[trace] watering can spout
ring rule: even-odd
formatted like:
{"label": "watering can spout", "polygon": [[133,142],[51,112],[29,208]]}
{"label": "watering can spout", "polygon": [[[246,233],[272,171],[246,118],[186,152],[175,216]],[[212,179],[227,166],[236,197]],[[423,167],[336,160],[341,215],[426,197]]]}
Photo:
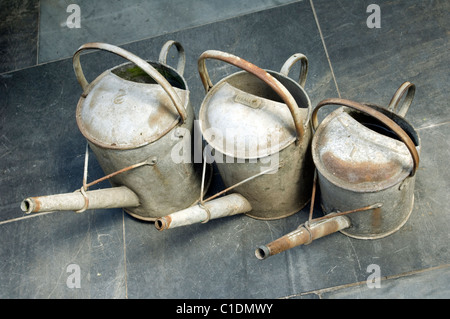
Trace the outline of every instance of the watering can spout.
{"label": "watering can spout", "polygon": [[233,193],[216,199],[192,206],[188,208],[157,219],[155,222],[155,227],[160,231],[171,228],[189,225],[197,223],[205,223],[210,220],[248,212],[252,210],[251,204],[241,195],[237,193]]}
{"label": "watering can spout", "polygon": [[255,256],[261,260],[265,259],[271,256],[301,245],[306,245],[310,243],[314,240],[323,237],[341,230],[350,227],[351,223],[349,218],[345,216],[337,216],[308,224],[302,224],[295,230],[285,235],[266,245],[262,245],[255,250]]}
{"label": "watering can spout", "polygon": [[83,192],[77,191],[71,193],[67,193],[44,196],[36,197],[30,197],[23,200],[20,206],[23,212],[28,213],[48,212],[61,211],[72,211],[81,212],[88,209],[126,208],[139,206],[139,198],[135,193],[125,186],[120,186],[104,189],[95,190]]}

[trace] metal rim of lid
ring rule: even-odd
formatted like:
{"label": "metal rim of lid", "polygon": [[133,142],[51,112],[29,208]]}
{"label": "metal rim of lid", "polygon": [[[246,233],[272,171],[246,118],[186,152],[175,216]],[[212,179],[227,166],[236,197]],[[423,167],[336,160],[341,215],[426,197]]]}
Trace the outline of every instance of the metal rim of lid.
{"label": "metal rim of lid", "polygon": [[[81,111],[87,96],[90,92],[98,83],[102,78],[109,74],[112,74],[123,81],[144,85],[144,83],[139,83],[126,79],[120,77],[112,73],[113,70],[124,66],[128,64],[132,64],[134,63],[129,61],[113,67],[105,71],[92,81],[81,96],[76,107],[76,120],[80,131],[85,138],[94,144],[103,148],[119,150],[127,150],[142,147],[158,140],[178,126],[182,126],[183,124],[177,117],[167,128],[156,135],[141,143],[135,144],[132,143],[123,145],[115,145],[111,143],[106,143],[92,136],[86,128],[81,119]],[[189,92],[187,84],[185,80],[175,69],[168,65],[160,62],[146,61],[147,63],[155,65],[161,65],[166,68],[177,74],[182,81],[185,87],[185,91]],[[188,112],[189,104],[189,94],[183,104],[184,109]]]}
{"label": "metal rim of lid", "polygon": [[[230,156],[234,158],[244,159],[248,159],[248,160],[261,158],[269,156],[282,151],[293,143],[295,143],[297,139],[297,135],[293,135],[282,143],[280,145],[277,149],[271,151],[261,156],[242,156],[238,157],[235,153],[231,153],[216,145],[203,134],[207,128],[204,124],[205,122],[205,113],[207,112],[207,108],[205,106],[207,102],[211,97],[223,84],[228,82],[232,78],[239,75],[248,73],[246,70],[236,72],[225,77],[216,83],[206,94],[201,104],[199,112],[199,125],[200,131],[207,143],[211,145],[215,149],[225,155]],[[312,107],[309,96],[303,88],[299,84],[289,77],[287,77],[277,72],[271,70],[263,69],[271,75],[276,74],[286,80],[291,82],[300,89],[303,95],[307,101],[307,105],[308,113],[306,118],[303,122],[304,131],[306,132],[308,127],[310,124],[310,119],[312,112]],[[295,127],[293,124],[292,129],[295,133]],[[302,139],[303,142],[306,139]]]}
{"label": "metal rim of lid", "polygon": [[[410,176],[410,172],[405,170],[400,173],[395,175],[395,177],[384,181],[365,185],[363,188],[361,184],[347,182],[333,175],[324,165],[318,149],[318,141],[329,123],[334,120],[337,116],[343,112],[347,112],[345,106],[341,106],[326,116],[317,128],[313,137],[311,147],[313,160],[317,170],[327,181],[340,188],[359,193],[364,193],[377,192],[394,186],[402,183],[407,178]],[[420,152],[420,141],[418,138],[418,144],[415,148]],[[372,107],[381,108],[381,107],[371,104],[364,104]],[[406,120],[402,119],[405,123],[409,124]],[[412,130],[413,128],[409,125]]]}

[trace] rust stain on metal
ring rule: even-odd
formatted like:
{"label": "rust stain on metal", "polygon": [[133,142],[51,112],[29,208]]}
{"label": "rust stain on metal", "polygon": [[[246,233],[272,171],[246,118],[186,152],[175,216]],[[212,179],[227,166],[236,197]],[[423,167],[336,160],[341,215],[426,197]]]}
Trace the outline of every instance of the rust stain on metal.
{"label": "rust stain on metal", "polygon": [[34,204],[34,208],[32,212],[38,212],[40,211],[41,203],[39,199],[37,198],[39,197],[33,197],[31,198]]}
{"label": "rust stain on metal", "polygon": [[309,239],[309,235],[304,228],[300,228],[295,231],[283,236],[278,239],[267,245],[272,255],[274,255],[300,245],[308,241]]}
{"label": "rust stain on metal", "polygon": [[380,121],[400,139],[405,145],[408,149],[412,157],[413,161],[413,168],[410,175],[414,176],[419,165],[419,156],[418,152],[414,143],[405,131],[395,122],[385,115],[368,106],[349,100],[338,98],[329,98],[331,99],[326,99],[320,102],[313,111],[311,118],[312,123],[315,130],[317,130],[318,125],[318,121],[317,114],[319,109],[324,106],[332,104],[345,106],[359,111],[364,113]]}
{"label": "rust stain on metal", "polygon": [[378,208],[373,209],[372,218],[372,225],[374,229],[379,229],[381,225],[382,219],[382,212],[380,207]]}
{"label": "rust stain on metal", "polygon": [[155,227],[160,231],[164,230],[170,227],[172,220],[171,216],[168,215],[158,219],[155,223]]}
{"label": "rust stain on metal", "polygon": [[339,229],[339,224],[335,223],[324,223],[319,227],[313,228],[311,229],[312,235],[312,239],[315,239],[323,237],[329,234],[331,234],[337,232],[340,228]]}
{"label": "rust stain on metal", "polygon": [[386,180],[393,176],[398,170],[398,166],[391,162],[381,163],[376,163],[368,161],[360,162],[350,162],[340,159],[330,152],[325,152],[322,156],[322,161],[329,171],[333,173],[333,175],[341,179],[352,183],[373,182],[378,182]]}

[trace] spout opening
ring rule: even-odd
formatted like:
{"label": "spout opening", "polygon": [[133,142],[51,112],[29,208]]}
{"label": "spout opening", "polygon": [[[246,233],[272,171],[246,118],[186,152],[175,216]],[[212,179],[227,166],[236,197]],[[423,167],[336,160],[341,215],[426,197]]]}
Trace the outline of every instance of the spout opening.
{"label": "spout opening", "polygon": [[255,255],[258,259],[262,260],[268,258],[270,255],[270,251],[267,246],[261,246],[255,250]]}
{"label": "spout opening", "polygon": [[30,214],[32,211],[34,207],[33,203],[30,199],[27,199],[23,200],[20,206],[21,210],[27,214]]}
{"label": "spout opening", "polygon": [[155,221],[155,226],[157,230],[161,231],[167,228],[167,222],[162,218],[160,218]]}

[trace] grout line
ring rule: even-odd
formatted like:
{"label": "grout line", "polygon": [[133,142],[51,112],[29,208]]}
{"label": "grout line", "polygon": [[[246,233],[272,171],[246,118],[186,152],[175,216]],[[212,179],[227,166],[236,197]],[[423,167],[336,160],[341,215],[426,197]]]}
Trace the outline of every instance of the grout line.
{"label": "grout line", "polygon": [[341,98],[340,90],[339,89],[335,75],[333,69],[329,55],[327,49],[324,38],[322,33],[317,15],[313,4],[313,0],[310,0],[310,3],[316,23],[320,36],[323,46],[329,65],[331,72],[339,98]]}
{"label": "grout line", "polygon": [[37,34],[36,51],[36,65],[40,64],[39,63],[39,44],[40,36],[39,38],[40,30],[40,18],[41,5],[40,7],[41,1],[38,1],[38,10],[37,27]]}
{"label": "grout line", "polygon": [[[336,291],[347,288],[355,287],[363,285],[367,283],[366,281],[359,281],[361,282],[356,282],[332,287],[319,289],[287,296],[280,298],[281,299],[287,299],[295,297],[308,295],[313,294],[317,294],[321,300],[322,298],[322,294],[325,293]],[[415,270],[394,275],[387,276],[381,277],[381,281],[401,278],[410,276],[435,270],[441,269],[450,268],[450,264],[443,264],[441,265],[423,269]]]}
{"label": "grout line", "polygon": [[430,124],[426,126],[420,127],[416,129],[418,131],[432,128],[437,127],[444,125],[446,125],[450,123],[450,121],[447,121],[445,122],[433,124]]}
{"label": "grout line", "polygon": [[[160,37],[179,32],[193,29],[216,23],[222,22],[233,19],[243,17],[247,15],[258,13],[268,10],[270,10],[294,4],[303,1],[301,0],[293,0],[286,3],[273,5],[265,8],[256,9],[252,11],[242,13],[229,17],[225,17],[221,19],[212,21],[208,21],[200,24],[174,30],[168,32],[164,32],[147,37],[126,42],[117,44],[113,44],[120,47],[147,40]],[[56,62],[72,59],[72,56],[67,56],[65,57],[60,57],[53,60],[41,62],[34,65],[16,69],[4,72],[0,72],[0,76],[19,71]],[[93,50],[91,51],[85,52],[82,54],[88,54],[93,53],[97,50]]]}
{"label": "grout line", "polygon": [[2,221],[0,221],[0,225],[1,225],[18,221],[23,220],[40,216],[50,214],[55,212],[42,212],[40,213],[35,213],[28,215],[20,217],[9,219]]}
{"label": "grout line", "polygon": [[127,266],[126,249],[126,245],[125,226],[125,213],[123,209],[122,212],[122,228],[123,242],[124,260],[124,273],[125,279],[124,277],[125,283],[125,299],[128,299],[127,277]]}

